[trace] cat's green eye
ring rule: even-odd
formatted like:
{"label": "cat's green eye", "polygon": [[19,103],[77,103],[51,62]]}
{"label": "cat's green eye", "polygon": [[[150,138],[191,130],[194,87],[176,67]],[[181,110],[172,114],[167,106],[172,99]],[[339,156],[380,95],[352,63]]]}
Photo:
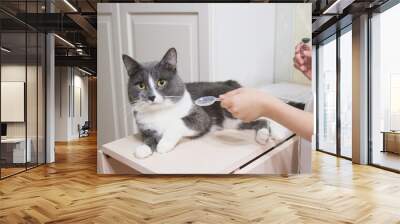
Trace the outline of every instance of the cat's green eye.
{"label": "cat's green eye", "polygon": [[160,87],[164,87],[167,83],[167,81],[162,79],[161,79],[157,81],[157,86]]}
{"label": "cat's green eye", "polygon": [[140,89],[142,90],[145,89],[146,86],[145,85],[143,82],[139,82],[141,83],[137,83],[136,86]]}

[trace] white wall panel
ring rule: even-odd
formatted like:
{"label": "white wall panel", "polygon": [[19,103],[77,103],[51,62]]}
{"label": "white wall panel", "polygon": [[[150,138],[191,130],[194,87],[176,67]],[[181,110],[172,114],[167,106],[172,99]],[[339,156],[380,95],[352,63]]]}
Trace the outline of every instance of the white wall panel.
{"label": "white wall panel", "polygon": [[185,82],[195,81],[199,80],[199,76],[198,55],[199,51],[198,46],[198,14],[129,14],[128,17],[130,22],[128,26],[134,32],[129,32],[127,41],[129,42],[128,46],[133,46],[132,51],[132,56],[141,62],[155,61],[159,61],[169,48],[173,47],[177,49],[178,55],[178,63],[179,73]]}
{"label": "white wall panel", "polygon": [[127,54],[141,62],[160,60],[167,50],[171,47],[175,47],[178,52],[178,70],[181,77],[186,81],[192,81],[207,80],[210,75],[209,66],[209,46],[208,4],[158,4],[156,8],[154,4],[98,4],[98,145],[132,134],[135,130],[133,115],[128,101],[127,88],[128,77],[122,61],[122,54]]}
{"label": "white wall panel", "polygon": [[[115,71],[115,65],[120,63],[113,62],[121,57],[114,57],[113,53],[119,49],[114,50],[114,48],[120,46],[114,42],[112,33],[116,32],[118,35],[118,25],[116,21],[118,17],[115,5],[108,5],[108,10],[102,11],[99,5],[98,24],[98,61],[97,59],[98,67],[98,103],[98,144],[100,145],[104,143],[115,139],[121,136],[121,129],[124,130],[125,125],[121,126],[119,124],[119,119],[126,115],[123,108],[127,105],[125,100],[122,98],[117,99],[115,94],[119,94],[115,90],[115,82],[114,80],[116,75],[123,76],[121,69]],[[114,15],[110,12],[114,11]]]}

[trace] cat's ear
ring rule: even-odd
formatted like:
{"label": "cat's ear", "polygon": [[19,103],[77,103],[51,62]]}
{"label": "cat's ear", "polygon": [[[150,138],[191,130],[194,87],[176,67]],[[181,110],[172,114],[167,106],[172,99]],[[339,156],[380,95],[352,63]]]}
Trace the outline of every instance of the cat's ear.
{"label": "cat's ear", "polygon": [[170,48],[163,57],[161,61],[160,60],[160,65],[165,66],[165,68],[175,71],[176,70],[177,60],[177,52],[175,48]]}
{"label": "cat's ear", "polygon": [[122,58],[124,63],[129,76],[134,75],[141,67],[141,65],[136,61],[132,58],[124,54],[123,53]]}

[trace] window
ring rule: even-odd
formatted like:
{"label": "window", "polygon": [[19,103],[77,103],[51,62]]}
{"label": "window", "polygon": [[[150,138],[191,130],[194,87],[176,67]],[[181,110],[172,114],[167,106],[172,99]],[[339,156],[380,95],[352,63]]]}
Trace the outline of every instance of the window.
{"label": "window", "polygon": [[[317,146],[319,150],[330,153],[349,159],[352,157],[352,26],[350,25],[337,32],[341,36],[333,35],[326,40],[319,44],[317,61],[318,65],[318,91],[318,100],[317,104],[318,110],[317,131],[318,141]],[[338,120],[341,123],[338,125]]]}
{"label": "window", "polygon": [[319,45],[318,52],[318,113],[318,128],[317,132],[318,140],[318,149],[324,151],[331,153],[336,153],[336,36],[333,36],[324,43]]}
{"label": "window", "polygon": [[351,26],[349,26],[343,30],[340,39],[340,123],[340,145],[341,143],[340,151],[340,155],[345,157],[352,158],[352,37]]}
{"label": "window", "polygon": [[[0,178],[4,178],[37,166],[41,164],[45,163],[45,83],[45,62],[46,54],[45,49],[46,39],[44,34],[9,15],[0,11],[0,75],[1,105],[0,103],[2,137],[0,147]],[[21,15],[24,13],[39,13],[43,12],[42,4],[46,3],[42,1],[26,2],[18,2],[17,12]],[[13,2],[4,2],[5,6]],[[0,6],[4,6],[2,1]]]}
{"label": "window", "polygon": [[400,130],[400,98],[399,100],[400,94],[400,73],[396,74],[390,74],[390,115],[389,120],[390,130]]}
{"label": "window", "polygon": [[375,14],[371,19],[371,54],[371,63],[372,67],[371,74],[371,79],[370,116],[370,136],[372,143],[370,151],[370,161],[372,164],[400,171],[400,90],[400,65],[399,61],[400,43],[400,34],[397,29],[400,18],[400,3],[379,14]]}

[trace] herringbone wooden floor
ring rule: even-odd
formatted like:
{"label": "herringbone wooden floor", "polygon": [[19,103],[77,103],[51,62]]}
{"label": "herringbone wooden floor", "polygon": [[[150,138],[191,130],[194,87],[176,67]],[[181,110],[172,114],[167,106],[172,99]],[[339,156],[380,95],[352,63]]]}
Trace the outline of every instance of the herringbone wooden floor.
{"label": "herringbone wooden floor", "polygon": [[400,223],[400,175],[375,168],[366,166],[353,165],[348,161],[317,152],[313,153],[313,174],[287,177],[277,176],[171,176],[165,177],[101,176],[96,174],[96,139],[93,137],[67,144],[57,144],[57,163],[43,166],[19,175],[0,181],[0,223],[158,223],[367,223]]}

